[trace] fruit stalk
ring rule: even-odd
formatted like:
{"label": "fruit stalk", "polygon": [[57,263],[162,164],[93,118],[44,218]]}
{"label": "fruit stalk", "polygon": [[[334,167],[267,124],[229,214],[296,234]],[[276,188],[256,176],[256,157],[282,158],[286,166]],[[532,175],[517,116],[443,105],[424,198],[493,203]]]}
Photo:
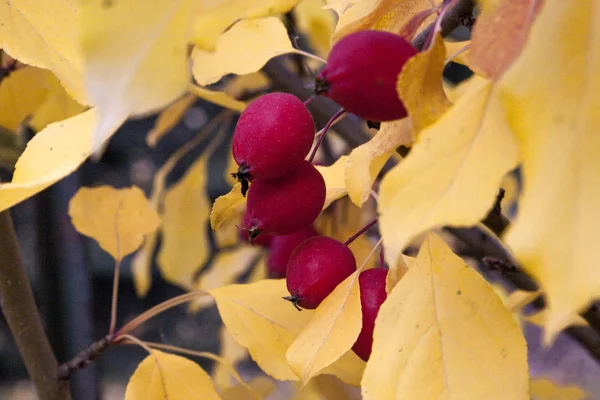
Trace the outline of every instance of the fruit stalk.
{"label": "fruit stalk", "polygon": [[342,108],[335,113],[327,123],[324,128],[320,136],[309,157],[308,161],[312,163],[317,152],[324,139],[326,133],[329,129],[337,120],[342,118],[346,116],[347,112]]}
{"label": "fruit stalk", "polygon": [[362,228],[352,236],[346,240],[345,245],[347,246],[350,244],[357,238],[361,235],[368,230],[378,222],[378,221],[377,217],[368,223]]}

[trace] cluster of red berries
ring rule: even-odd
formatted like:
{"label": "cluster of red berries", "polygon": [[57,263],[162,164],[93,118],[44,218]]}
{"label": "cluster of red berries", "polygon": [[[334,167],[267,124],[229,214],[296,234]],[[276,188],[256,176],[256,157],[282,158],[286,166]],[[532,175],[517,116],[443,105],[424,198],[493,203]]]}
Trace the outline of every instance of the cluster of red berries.
{"label": "cluster of red berries", "polygon": [[[344,280],[356,271],[356,262],[353,254],[346,244],[329,237],[319,235],[311,226],[320,213],[325,201],[326,190],[323,178],[310,161],[305,160],[313,144],[315,134],[313,118],[303,102],[293,95],[282,93],[270,93],[262,96],[251,103],[241,115],[235,129],[232,146],[233,156],[239,168],[234,175],[242,184],[242,194],[248,197],[242,228],[251,243],[266,246],[269,250],[268,267],[271,277],[285,277],[290,296],[286,297],[296,308],[315,309]],[[316,79],[316,94],[330,97],[350,112],[370,121],[388,121],[406,117],[406,112],[396,93],[396,81],[404,63],[417,52],[408,42],[394,34],[377,31],[362,31],[347,36],[333,47],[326,66]],[[379,268],[364,271],[359,276],[363,326],[352,350],[365,361],[370,356],[375,317],[386,296],[385,285],[387,270]]]}

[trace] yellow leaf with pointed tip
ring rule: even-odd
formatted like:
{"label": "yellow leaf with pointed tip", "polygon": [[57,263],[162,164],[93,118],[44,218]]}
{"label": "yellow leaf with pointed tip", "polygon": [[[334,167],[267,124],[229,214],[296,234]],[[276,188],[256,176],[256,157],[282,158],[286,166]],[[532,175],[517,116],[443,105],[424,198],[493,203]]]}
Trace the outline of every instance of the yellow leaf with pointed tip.
{"label": "yellow leaf with pointed tip", "polygon": [[167,399],[206,400],[221,400],[208,374],[197,364],[181,356],[165,353],[154,349],[138,366],[127,384],[125,395],[125,400],[162,400]]}
{"label": "yellow leaf with pointed tip", "polygon": [[[333,38],[336,41],[349,34],[360,30],[371,29],[376,29],[397,32],[416,14],[432,7],[430,0],[366,0],[358,2],[351,7],[346,8],[340,15]],[[431,18],[424,21],[429,22]]]}
{"label": "yellow leaf with pointed tip", "polygon": [[530,386],[531,400],[582,400],[588,397],[585,391],[575,385],[565,386],[561,386],[550,379],[539,378],[530,380]]}
{"label": "yellow leaf with pointed tip", "polygon": [[390,267],[388,273],[386,277],[386,293],[390,294],[392,290],[405,275],[415,262],[416,258],[401,254],[396,264]]}
{"label": "yellow leaf with pointed tip", "polygon": [[282,54],[299,52],[292,45],[288,36],[286,29],[281,20],[275,17],[263,17],[265,18],[246,19],[239,21],[219,37],[214,52],[206,51],[199,47],[194,48],[192,55],[194,79],[201,85],[207,85],[217,82],[224,76],[231,73],[239,75],[251,73],[260,70],[269,59]]}
{"label": "yellow leaf with pointed tip", "polygon": [[380,189],[379,211],[380,215],[379,226],[383,237],[387,262],[392,266],[396,263],[404,247],[418,234],[442,225],[469,226],[478,223],[494,204],[499,186],[505,173],[516,166],[518,159],[518,151],[511,132],[503,115],[502,107],[494,89],[488,81],[476,77],[470,81],[468,90],[453,107],[432,125],[422,131],[408,156],[383,177]]}
{"label": "yellow leaf with pointed tip", "polygon": [[17,162],[11,183],[0,183],[0,211],[7,209],[41,191],[72,172],[76,169],[93,153],[99,149],[110,136],[112,132],[104,137],[97,143],[94,137],[94,127],[97,121],[97,114],[94,108],[69,119],[51,124],[36,135],[28,144],[26,149]]}
{"label": "yellow leaf with pointed tip", "polygon": [[324,369],[332,364],[351,348],[359,335],[362,325],[360,295],[357,275],[362,271],[358,270],[337,286],[316,309],[307,325],[290,346],[286,354],[288,362],[296,375],[305,383]]}
{"label": "yellow leaf with pointed tip", "polygon": [[165,134],[169,133],[179,122],[187,111],[194,103],[196,100],[196,96],[192,94],[187,94],[174,102],[162,111],[156,120],[153,128],[146,134],[146,142],[149,147],[154,148],[159,140],[163,138]]}
{"label": "yellow leaf with pointed tip", "polygon": [[286,357],[287,349],[301,331],[311,317],[312,311],[308,310],[298,311],[288,302],[281,298],[289,295],[284,278],[280,280],[263,280],[252,284],[224,286],[210,291],[215,300],[223,322],[229,332],[240,344],[248,349],[251,356],[263,371],[274,378],[280,380],[294,380],[298,379],[289,366]]}
{"label": "yellow leaf with pointed tip", "polygon": [[361,206],[367,201],[371,193],[373,184],[379,173],[387,161],[395,152],[398,147],[402,145],[410,147],[413,141],[412,122],[408,117],[403,119],[396,121],[382,123],[378,132],[371,140],[355,148],[348,157],[346,165],[344,181],[350,198],[355,205]]}
{"label": "yellow leaf with pointed tip", "polygon": [[269,78],[261,71],[257,71],[249,74],[239,75],[234,77],[227,82],[224,91],[227,95],[234,98],[238,98],[246,93],[250,93],[264,91],[268,89],[270,82]]}
{"label": "yellow leaf with pointed tip", "polygon": [[210,215],[210,220],[211,228],[216,231],[226,219],[232,215],[237,215],[238,210],[246,203],[246,197],[242,196],[241,191],[241,184],[237,182],[227,194],[218,197],[214,203]]}
{"label": "yellow leaf with pointed tip", "polygon": [[[224,327],[220,327],[220,357],[227,362],[230,366],[235,367],[237,363],[247,358],[248,352],[245,348],[235,341],[234,339]],[[212,376],[214,381],[222,392],[225,389],[233,386],[235,381],[232,377],[231,369],[222,362],[219,362],[215,364]]]}
{"label": "yellow leaf with pointed tip", "polygon": [[[194,29],[193,40],[195,44],[202,48],[210,51],[214,50],[219,37],[223,32],[237,21],[242,19],[253,18],[282,14],[291,10],[300,0],[220,0],[222,1],[204,2],[201,11],[194,21]],[[244,46],[248,43],[244,41],[239,45]]]}
{"label": "yellow leaf with pointed tip", "polygon": [[69,215],[74,226],[77,231],[97,241],[101,248],[110,254],[116,260],[121,260],[126,256],[138,249],[142,243],[145,235],[152,233],[157,229],[160,223],[160,219],[149,203],[143,192],[140,188],[134,186],[120,190],[110,186],[99,186],[101,187],[88,188],[84,187],[78,190],[69,203]]}
{"label": "yellow leaf with pointed tip", "polygon": [[346,195],[347,191],[345,185],[345,173],[348,156],[341,156],[332,166],[316,166],[317,170],[321,173],[325,181],[326,187],[326,200],[323,209],[327,209],[332,202]]}
{"label": "yellow leaf with pointed tip", "polygon": [[501,89],[508,119],[520,145],[523,156],[523,187],[517,216],[506,236],[507,243],[514,252],[526,271],[540,284],[550,308],[545,331],[548,340],[558,333],[572,317],[600,295],[600,274],[597,251],[597,229],[600,224],[600,174],[600,136],[597,131],[600,124],[600,76],[594,72],[600,70],[600,32],[597,28],[597,22],[600,18],[600,3],[593,1],[562,1],[547,0],[530,33],[528,41],[521,54],[498,84]]}
{"label": "yellow leaf with pointed tip", "polygon": [[96,131],[99,137],[113,125],[121,123],[130,116],[145,114],[162,108],[182,95],[188,87],[191,77],[187,48],[191,33],[192,22],[196,7],[193,0],[154,0],[142,8],[137,0],[121,0],[108,3],[104,0],[81,0],[80,15],[81,44],[85,87],[91,102],[97,107],[99,119]]}
{"label": "yellow leaf with pointed tip", "polygon": [[352,386],[359,387],[365,369],[366,363],[361,359],[350,349],[337,360],[334,363],[323,369],[320,375],[310,380],[309,383],[322,376],[333,375],[343,382]]}
{"label": "yellow leaf with pointed tip", "polygon": [[338,16],[344,13],[348,8],[353,6],[362,0],[325,0],[325,4],[322,9],[330,9],[334,11]]}
{"label": "yellow leaf with pointed tip", "polygon": [[[207,291],[231,284],[236,283],[236,280],[251,267],[252,263],[261,252],[260,248],[243,245],[231,250],[222,250],[218,252],[215,258],[207,269],[203,270],[194,286],[195,290],[200,290]],[[190,306],[192,312],[196,311],[193,301]],[[205,303],[201,297],[199,305]]]}
{"label": "yellow leaf with pointed tip", "polygon": [[440,118],[451,105],[443,90],[442,83],[442,74],[444,69],[446,53],[441,31],[437,31],[430,46],[408,60],[403,67],[397,80],[397,92],[412,120],[416,132],[420,132]]}
{"label": "yellow leaf with pointed tip", "polygon": [[247,384],[253,389],[253,393],[243,386],[240,385],[229,388],[222,392],[221,396],[223,400],[257,400],[257,394],[259,399],[266,399],[276,388],[275,382],[267,377],[259,376],[253,379]]}
{"label": "yellow leaf with pointed tip", "polygon": [[[547,321],[548,315],[548,309],[543,309],[536,313],[525,317],[525,321],[538,326],[544,328]],[[573,314],[565,323],[565,327],[572,326],[588,326],[587,321],[578,314]],[[543,339],[546,345],[551,345],[552,337],[546,334],[545,334]]]}
{"label": "yellow leaf with pointed tip", "polygon": [[241,113],[247,105],[247,103],[242,101],[237,100],[231,97],[224,92],[214,91],[195,85],[191,85],[189,88],[190,92],[199,97],[200,98],[218,105]]}
{"label": "yellow leaf with pointed tip", "polygon": [[493,289],[477,272],[469,267],[437,236],[429,234],[422,246],[416,261],[401,281],[397,284],[379,310],[375,323],[373,349],[363,377],[362,392],[364,400],[411,399],[529,399],[527,346],[520,329]]}
{"label": "yellow leaf with pointed tip", "polygon": [[55,76],[50,71],[33,67],[23,67],[11,73],[0,82],[0,125],[15,132],[26,117],[30,118],[27,123],[37,132],[51,123],[68,118],[83,112],[85,107],[75,101],[68,95]]}
{"label": "yellow leaf with pointed tip", "polygon": [[210,204],[206,189],[208,177],[208,161],[223,140],[225,132],[229,124],[223,124],[213,140],[206,148],[201,155],[191,166],[182,179],[170,188],[165,195],[164,204],[161,247],[157,257],[157,263],[162,276],[168,281],[184,288],[191,288],[193,284],[193,278],[196,272],[207,261],[210,254],[210,244],[207,229],[210,213]]}
{"label": "yellow leaf with pointed tip", "polygon": [[326,57],[331,47],[331,40],[335,27],[336,21],[334,13],[328,9],[324,9],[325,0],[303,0],[298,3],[294,10],[294,14],[296,18],[298,28],[307,35],[312,46],[320,56]]}
{"label": "yellow leaf with pointed tip", "polygon": [[515,312],[519,311],[526,306],[531,303],[535,300],[542,294],[542,290],[532,291],[518,290],[514,290],[510,294],[506,300],[505,304],[507,308],[510,312]]}
{"label": "yellow leaf with pointed tip", "polygon": [[78,0],[49,0],[44,2],[42,12],[39,2],[35,0],[12,0],[0,2],[0,48],[12,57],[26,64],[33,66],[51,70],[58,78],[69,94],[82,104],[89,104],[84,88],[82,70],[82,57],[79,45],[79,13]]}

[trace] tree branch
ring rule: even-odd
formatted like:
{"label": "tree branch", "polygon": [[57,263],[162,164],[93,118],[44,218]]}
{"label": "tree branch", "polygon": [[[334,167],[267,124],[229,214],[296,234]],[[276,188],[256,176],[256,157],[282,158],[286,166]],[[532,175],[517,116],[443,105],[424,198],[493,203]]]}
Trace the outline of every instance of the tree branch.
{"label": "tree branch", "polygon": [[8,211],[0,212],[0,305],[40,399],[45,400],[65,400],[70,399],[68,384],[57,380],[57,361],[53,353],[43,327],[33,295],[29,280],[22,263],[20,252],[10,216]]}

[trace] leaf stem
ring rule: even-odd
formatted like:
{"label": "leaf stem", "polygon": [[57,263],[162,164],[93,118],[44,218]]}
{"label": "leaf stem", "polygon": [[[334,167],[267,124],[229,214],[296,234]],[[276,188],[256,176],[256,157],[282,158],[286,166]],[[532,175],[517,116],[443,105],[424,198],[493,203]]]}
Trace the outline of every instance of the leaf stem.
{"label": "leaf stem", "polygon": [[117,312],[118,295],[121,260],[120,258],[116,260],[114,269],[113,282],[112,296],[111,305],[111,311],[109,331],[109,335],[114,334],[116,324]]}
{"label": "leaf stem", "polygon": [[115,335],[115,341],[127,334],[148,320],[169,309],[193,300],[200,296],[205,296],[210,295],[204,291],[194,291],[173,298],[159,304],[146,311],[135,318],[122,327]]}
{"label": "leaf stem", "polygon": [[324,59],[318,56],[308,52],[298,49],[294,49],[294,53],[298,54],[314,59],[323,63],[323,64],[327,64],[327,61]]}
{"label": "leaf stem", "polygon": [[378,222],[378,218],[375,218],[369,222],[357,232],[349,238],[348,238],[344,244],[347,246],[350,244],[357,238],[361,235],[368,230]]}
{"label": "leaf stem", "polygon": [[347,111],[342,108],[335,113],[327,123],[323,129],[317,134],[319,136],[318,140],[313,149],[309,157],[308,161],[312,163],[317,152],[324,138],[326,133],[330,127],[343,118],[347,115]]}

